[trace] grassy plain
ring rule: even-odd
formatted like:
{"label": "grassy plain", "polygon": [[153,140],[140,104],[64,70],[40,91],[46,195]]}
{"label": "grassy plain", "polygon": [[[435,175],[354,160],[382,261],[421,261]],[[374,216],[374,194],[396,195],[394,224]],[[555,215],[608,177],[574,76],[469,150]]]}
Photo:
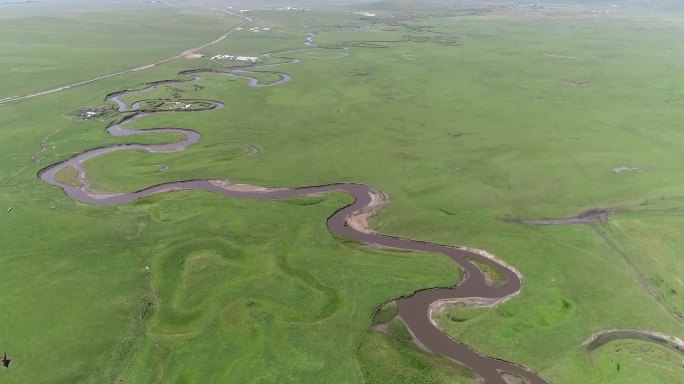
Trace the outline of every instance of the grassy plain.
{"label": "grassy plain", "polygon": [[[618,383],[627,376],[614,372],[616,361],[640,383],[658,383],[681,377],[681,362],[666,352],[640,342],[611,343],[590,354],[579,346],[594,331],[615,327],[648,328],[684,337],[675,312],[682,310],[681,252],[682,160],[681,61],[684,57],[680,20],[645,15],[552,17],[544,13],[515,12],[391,21],[357,30],[337,30],[336,25],[365,25],[354,16],[324,12],[298,13],[263,12],[257,23],[273,27],[273,33],[238,33],[206,53],[257,54],[262,51],[302,47],[307,30],[319,30],[318,44],[343,47],[348,41],[371,41],[353,48],[313,51],[350,53],[333,60],[320,60],[305,52],[288,54],[304,61],[276,68],[292,75],[293,81],[277,87],[253,89],[242,80],[215,74],[202,75],[201,90],[186,89],[182,97],[223,101],[227,108],[192,114],[162,113],[134,122],[136,128],[181,127],[201,131],[201,142],[178,154],[115,153],[86,163],[89,178],[100,187],[122,192],[173,179],[225,178],[262,186],[296,186],[344,181],[366,182],[387,192],[393,201],[371,224],[380,231],[418,239],[487,249],[517,268],[526,277],[522,295],[494,310],[445,313],[439,321],[450,333],[487,353],[526,365],[555,383]],[[104,121],[77,121],[66,113],[99,103],[106,93],[148,81],[173,78],[178,71],[217,64],[199,60],[183,62],[0,108],[0,207],[15,207],[2,220],[1,290],[18,294],[1,296],[0,322],[13,332],[1,336],[0,345],[14,353],[17,368],[0,373],[13,382],[99,382],[121,376],[129,382],[206,382],[229,376],[239,382],[355,382],[388,377],[407,383],[420,372],[432,372],[431,379],[447,381],[454,368],[421,353],[401,339],[401,328],[385,335],[369,329],[373,310],[381,303],[415,289],[451,283],[457,271],[440,257],[371,251],[335,242],[322,223],[347,197],[335,194],[313,202],[239,202],[205,193],[173,193],[115,207],[93,207],[75,203],[34,177],[39,168],[84,149],[123,141],[104,134]],[[514,219],[567,217],[593,207],[616,207],[622,211],[600,226],[532,227],[515,223]],[[28,161],[43,137],[54,132],[36,164]],[[459,45],[442,45],[433,36],[461,36]],[[173,139],[161,134],[125,139],[156,142]],[[143,98],[169,97],[174,91],[161,87]],[[640,167],[647,172],[613,172],[617,167]],[[585,88],[569,84],[569,80],[587,81]],[[248,156],[244,144],[260,151]]]}
{"label": "grassy plain", "polygon": [[[85,106],[100,106],[104,93],[143,82],[150,74],[137,74],[70,91],[67,98],[57,94],[2,107],[8,123],[2,134],[16,140],[4,144],[13,149],[3,165],[2,206],[13,207],[2,219],[2,290],[13,293],[3,298],[2,324],[13,332],[3,335],[0,344],[10,352],[13,368],[3,372],[3,381],[47,383],[110,382],[123,377],[128,383],[151,380],[204,382],[229,376],[243,382],[260,378],[266,381],[319,381],[322,373],[331,382],[346,382],[350,376],[362,381],[355,351],[376,307],[387,299],[387,289],[399,288],[391,296],[404,294],[424,286],[454,284],[459,272],[441,257],[428,257],[435,263],[422,272],[420,280],[413,277],[415,260],[424,260],[426,256],[362,250],[337,243],[323,226],[326,217],[349,198],[341,196],[288,203],[238,202],[206,194],[198,208],[195,194],[176,194],[118,207],[91,207],[72,202],[57,189],[43,188],[35,195],[22,193],[36,183],[35,172],[46,164],[92,146],[121,141],[105,135],[106,120],[81,121],[67,112]],[[174,64],[150,71],[153,76],[170,77],[187,64]],[[131,138],[127,141],[159,142],[176,140],[173,134]],[[401,351],[405,358],[431,361],[434,357],[412,350]],[[424,373],[418,368],[397,367],[415,377]],[[395,272],[386,265],[402,259],[407,262]],[[44,112],[34,120],[25,120],[36,108]],[[223,77],[224,81],[244,85],[244,81]],[[293,219],[303,225],[294,227],[286,225]],[[433,370],[452,372],[453,368],[447,366]],[[47,144],[41,153],[39,143],[44,139]],[[453,378],[441,373],[444,382]],[[30,161],[31,154],[37,154],[35,163]],[[345,271],[351,261],[354,271]],[[194,240],[186,245],[183,237]],[[275,213],[278,219],[267,219]]]}
{"label": "grassy plain", "polygon": [[0,51],[4,52],[0,58],[0,99],[6,97],[47,89],[112,73],[160,60],[212,41],[236,25],[241,19],[227,18],[216,12],[190,13],[159,7],[140,7],[136,9],[118,9],[104,11],[86,8],[82,10],[80,5],[72,5],[66,2],[61,10],[46,4],[4,6],[0,15]]}
{"label": "grassy plain", "polygon": [[604,383],[636,384],[641,383],[676,383],[681,381],[681,355],[660,346],[631,340],[621,340],[610,343],[602,349],[591,354],[594,369],[599,370],[604,378]]}

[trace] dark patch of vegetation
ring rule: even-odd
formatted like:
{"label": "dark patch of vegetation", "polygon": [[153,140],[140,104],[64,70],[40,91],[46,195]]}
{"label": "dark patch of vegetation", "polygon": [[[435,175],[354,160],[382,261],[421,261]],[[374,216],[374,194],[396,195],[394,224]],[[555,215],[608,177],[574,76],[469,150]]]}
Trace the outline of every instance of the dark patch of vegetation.
{"label": "dark patch of vegetation", "polygon": [[102,106],[86,108],[79,109],[70,113],[69,115],[74,116],[83,120],[87,120],[108,118],[117,114],[118,112],[114,106],[108,105],[102,105]]}
{"label": "dark patch of vegetation", "polygon": [[422,43],[431,41],[431,39],[429,36],[419,35],[406,35],[406,37],[408,41]]}
{"label": "dark patch of vegetation", "polygon": [[431,41],[438,44],[446,46],[453,46],[460,45],[461,38],[457,36],[436,36],[431,38]]}
{"label": "dark patch of vegetation", "polygon": [[387,304],[382,307],[374,314],[372,322],[374,326],[375,325],[388,323],[388,322],[396,317],[398,313],[398,308],[396,303],[392,302]]}
{"label": "dark patch of vegetation", "polygon": [[457,215],[457,213],[453,213],[442,208],[439,208],[439,210],[445,214],[450,215],[448,216],[452,216]]}
{"label": "dark patch of vegetation", "polygon": [[83,184],[78,178],[78,170],[72,166],[63,169],[59,171],[55,174],[55,179],[59,182],[69,185],[77,187],[83,186]]}
{"label": "dark patch of vegetation", "polygon": [[141,101],[140,110],[146,112],[175,111],[182,112],[199,111],[212,109],[216,107],[214,104],[204,101],[198,100],[179,99],[181,100],[147,100]]}
{"label": "dark patch of vegetation", "polygon": [[499,269],[488,263],[473,257],[468,257],[468,260],[477,266],[486,276],[492,282],[494,286],[500,286],[506,283],[507,279],[499,270]]}
{"label": "dark patch of vegetation", "polygon": [[485,308],[476,307],[472,308],[465,307],[463,308],[456,308],[450,309],[446,317],[451,321],[457,323],[461,323],[475,318],[486,312],[489,309]]}

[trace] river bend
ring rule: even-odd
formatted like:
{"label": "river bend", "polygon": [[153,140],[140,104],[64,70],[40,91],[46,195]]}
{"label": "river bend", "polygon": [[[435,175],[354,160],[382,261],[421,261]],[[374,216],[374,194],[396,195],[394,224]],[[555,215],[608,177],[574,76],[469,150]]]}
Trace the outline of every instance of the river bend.
{"label": "river bend", "polygon": [[[372,214],[382,206],[377,203],[376,196],[384,196],[381,192],[368,185],[347,182],[334,184],[291,188],[271,189],[234,185],[215,180],[183,180],[156,185],[131,193],[118,193],[94,190],[89,184],[82,165],[87,160],[109,153],[122,150],[142,150],[152,153],[181,151],[200,140],[200,134],[194,130],[174,128],[165,128],[140,130],[126,129],[124,125],[153,113],[176,113],[172,112],[142,112],[137,110],[140,103],[134,103],[129,107],[120,99],[126,95],[150,91],[160,84],[197,81],[201,72],[218,72],[229,76],[245,78],[251,87],[277,86],[290,81],[291,77],[285,73],[273,72],[280,76],[280,80],[269,84],[262,84],[255,78],[249,76],[250,70],[300,62],[299,59],[280,57],[283,63],[243,67],[222,72],[214,70],[194,70],[181,73],[181,77],[192,77],[187,79],[161,81],[141,90],[125,90],[108,95],[108,99],[117,104],[120,112],[134,112],[131,117],[108,128],[110,134],[117,136],[170,132],[184,135],[185,139],[174,143],[154,145],[132,144],[122,144],[88,150],[59,163],[48,166],[39,172],[40,179],[49,184],[61,188],[70,197],[81,202],[98,205],[121,204],[172,190],[198,190],[209,191],[237,199],[275,200],[334,191],[344,191],[354,196],[354,202],[336,211],[327,219],[327,226],[333,234],[356,240],[370,246],[422,252],[440,253],[448,257],[464,271],[464,279],[453,288],[427,289],[396,300],[400,316],[412,334],[416,342],[430,351],[447,357],[470,367],[488,384],[506,384],[501,373],[510,373],[522,377],[532,384],[547,384],[546,380],[521,365],[487,356],[452,338],[438,328],[431,314],[438,305],[450,302],[473,300],[484,300],[493,305],[500,304],[519,293],[522,286],[522,277],[514,268],[481,251],[379,234],[355,224],[352,219],[361,214]],[[506,284],[495,287],[487,285],[486,277],[472,259],[489,264],[506,277]],[[78,187],[56,181],[57,172],[71,166],[76,168],[82,186]],[[314,33],[307,36],[307,46],[312,46]],[[222,103],[214,101],[205,101],[214,104],[214,109],[223,107]],[[311,49],[278,52],[278,55]],[[266,57],[274,57],[275,53],[266,53]]]}

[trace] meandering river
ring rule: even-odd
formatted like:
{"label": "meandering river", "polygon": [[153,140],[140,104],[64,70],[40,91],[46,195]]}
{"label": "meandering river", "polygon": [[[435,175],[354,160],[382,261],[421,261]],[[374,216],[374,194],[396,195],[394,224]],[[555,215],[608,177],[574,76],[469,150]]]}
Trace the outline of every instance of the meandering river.
{"label": "meandering river", "polygon": [[[548,383],[543,378],[521,365],[487,356],[452,338],[438,328],[432,314],[438,308],[449,302],[486,302],[491,306],[500,304],[519,293],[522,286],[522,277],[515,269],[483,251],[474,250],[375,233],[356,220],[360,216],[372,214],[382,207],[383,193],[368,185],[347,182],[324,185],[274,189],[232,184],[217,180],[191,180],[177,181],[156,185],[131,193],[120,193],[95,190],[90,186],[82,165],[85,161],[111,152],[136,149],[152,153],[181,151],[199,141],[201,137],[197,130],[168,128],[137,130],[126,129],[124,125],[153,113],[175,113],[171,112],[142,112],[138,110],[140,103],[134,103],[129,107],[121,98],[127,95],[149,91],[161,83],[198,81],[200,72],[218,72],[214,70],[186,71],[185,76],[192,74],[192,78],[164,81],[140,90],[127,90],[110,94],[108,98],[118,106],[120,112],[133,112],[134,116],[107,128],[110,134],[117,136],[170,132],[184,135],[185,139],[178,142],[156,145],[124,144],[88,150],[62,162],[46,167],[39,173],[39,177],[48,184],[61,188],[71,198],[86,203],[100,205],[120,204],[173,190],[199,190],[210,191],[233,198],[266,200],[281,199],[323,193],[335,190],[345,191],[354,197],[354,202],[336,211],[327,219],[327,226],[333,234],[356,240],[370,246],[422,252],[440,253],[448,257],[465,272],[464,279],[455,287],[444,289],[428,289],[417,292],[411,296],[396,300],[400,316],[412,334],[416,342],[430,351],[447,357],[470,367],[487,383],[506,384],[501,373],[511,373],[521,377],[533,384]],[[245,78],[252,87],[266,86],[250,75],[251,70],[278,65],[295,63],[300,60],[281,57],[284,61],[280,64],[258,65],[229,70],[221,73],[226,75]],[[477,260],[490,265],[506,278],[506,284],[495,287],[488,285],[483,271],[472,260]],[[56,174],[67,167],[74,167],[78,172],[78,180],[83,184],[77,187],[57,181]],[[267,86],[278,86],[291,80],[290,76],[284,73],[272,72],[279,75],[281,79]],[[205,101],[214,105],[214,109],[223,107],[222,103],[214,101]],[[310,34],[307,38],[307,45],[311,46],[314,35]]]}

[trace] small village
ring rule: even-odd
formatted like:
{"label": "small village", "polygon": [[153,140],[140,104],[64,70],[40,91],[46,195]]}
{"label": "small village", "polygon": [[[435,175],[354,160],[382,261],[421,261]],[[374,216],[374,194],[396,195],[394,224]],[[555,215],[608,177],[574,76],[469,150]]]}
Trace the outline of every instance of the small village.
{"label": "small village", "polygon": [[110,105],[103,105],[98,107],[86,108],[80,109],[73,112],[73,115],[84,120],[89,120],[97,118],[103,118],[111,116],[117,113]]}
{"label": "small village", "polygon": [[[254,33],[265,32],[271,31],[271,28],[269,27],[252,27],[254,28],[250,28],[249,31]],[[239,28],[237,28],[236,31],[241,31],[245,29],[241,27]]]}
{"label": "small village", "polygon": [[236,56],[230,55],[224,54],[226,55],[216,55],[212,57],[211,56],[211,60],[216,60],[237,61],[251,63],[257,63],[260,61],[259,57],[251,56]]}
{"label": "small village", "polygon": [[362,11],[357,11],[352,13],[355,15],[358,15],[366,17],[375,17],[376,15],[377,14],[373,13]]}
{"label": "small village", "polygon": [[[286,7],[268,8],[264,8],[259,10],[266,11],[298,11],[302,12],[306,11],[310,11],[310,9],[308,8],[303,8],[288,6],[284,6]],[[246,9],[233,10],[233,8],[229,6],[228,9],[241,14],[252,12],[252,10]]]}
{"label": "small village", "polygon": [[147,100],[141,101],[140,110],[146,112],[159,112],[174,111],[179,112],[183,111],[188,112],[206,110],[216,108],[217,104],[199,100],[186,100],[188,99],[178,100],[152,99],[154,100]]}

